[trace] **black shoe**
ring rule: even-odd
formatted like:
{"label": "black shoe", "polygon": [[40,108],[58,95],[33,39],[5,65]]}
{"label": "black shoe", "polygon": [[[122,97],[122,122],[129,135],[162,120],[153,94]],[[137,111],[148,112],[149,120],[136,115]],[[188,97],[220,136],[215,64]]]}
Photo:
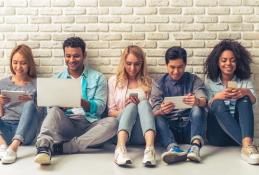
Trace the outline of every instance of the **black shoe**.
{"label": "black shoe", "polygon": [[53,150],[52,151],[53,155],[62,155],[63,153],[63,146],[64,142],[59,142],[61,143],[57,143],[53,144]]}
{"label": "black shoe", "polygon": [[37,154],[35,158],[35,162],[40,164],[43,165],[47,165],[51,164],[51,152],[49,147],[38,147],[37,150]]}

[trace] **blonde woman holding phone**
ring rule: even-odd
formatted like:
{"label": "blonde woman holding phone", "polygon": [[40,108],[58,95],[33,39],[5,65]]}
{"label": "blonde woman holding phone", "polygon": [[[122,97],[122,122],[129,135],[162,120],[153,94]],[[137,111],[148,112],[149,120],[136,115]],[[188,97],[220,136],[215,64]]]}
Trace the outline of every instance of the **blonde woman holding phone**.
{"label": "blonde woman holding phone", "polygon": [[118,66],[117,74],[111,77],[108,82],[109,91],[108,102],[108,112],[109,116],[116,117],[119,121],[119,126],[117,134],[117,145],[115,151],[114,160],[117,165],[122,166],[128,166],[133,163],[127,153],[126,143],[133,144],[146,144],[143,161],[144,166],[155,166],[156,162],[154,145],[155,131],[155,122],[150,103],[148,101],[152,85],[152,81],[147,72],[146,58],[143,51],[140,47],[132,45],[124,49],[120,62]]}

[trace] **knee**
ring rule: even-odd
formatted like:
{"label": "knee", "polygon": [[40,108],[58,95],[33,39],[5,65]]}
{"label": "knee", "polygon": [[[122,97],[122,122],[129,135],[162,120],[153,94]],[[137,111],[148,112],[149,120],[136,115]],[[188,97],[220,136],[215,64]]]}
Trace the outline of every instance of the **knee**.
{"label": "knee", "polygon": [[141,100],[138,105],[139,106],[149,106],[151,104],[147,101],[149,100],[144,99],[146,100]]}
{"label": "knee", "polygon": [[28,100],[30,101],[26,101],[24,104],[24,107],[27,108],[36,108],[36,105],[33,100]]}
{"label": "knee", "polygon": [[191,116],[192,118],[196,117],[200,117],[205,116],[206,112],[204,107],[194,106],[193,105],[191,112]]}
{"label": "knee", "polygon": [[111,127],[111,130],[117,130],[118,126],[119,123],[117,119],[113,117],[108,117],[107,116],[106,121],[108,125],[110,129]]}
{"label": "knee", "polygon": [[247,104],[252,105],[250,98],[247,96],[245,96],[237,100],[237,105],[242,104]]}
{"label": "knee", "polygon": [[137,111],[137,105],[134,103],[130,103],[125,107],[124,112],[125,110],[130,111]]}
{"label": "knee", "polygon": [[165,128],[167,124],[166,120],[161,116],[157,117],[156,116],[155,121],[157,129],[161,128]]}
{"label": "knee", "polygon": [[59,107],[53,107],[48,110],[48,114],[53,114],[63,112]]}
{"label": "knee", "polygon": [[225,106],[224,100],[214,100],[212,104],[211,105],[211,111],[215,112],[222,111]]}

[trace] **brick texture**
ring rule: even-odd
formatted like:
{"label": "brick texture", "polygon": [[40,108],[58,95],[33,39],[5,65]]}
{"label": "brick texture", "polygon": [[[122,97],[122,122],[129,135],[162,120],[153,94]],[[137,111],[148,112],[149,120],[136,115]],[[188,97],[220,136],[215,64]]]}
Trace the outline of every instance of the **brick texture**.
{"label": "brick texture", "polygon": [[[146,52],[148,63],[148,67],[150,74],[156,77],[165,72],[163,55],[168,47],[175,46],[181,46],[187,49],[189,58],[187,71],[199,74],[200,77],[204,77],[202,66],[204,61],[211,50],[219,41],[225,38],[229,38],[237,40],[247,47],[253,56],[254,63],[252,69],[254,73],[255,85],[258,95],[259,93],[259,12],[259,0],[199,0],[44,0],[40,1],[36,0],[0,0],[0,77],[3,77],[10,73],[8,65],[10,52],[12,48],[18,44],[25,43],[32,47],[37,65],[39,76],[46,77],[50,76],[63,69],[64,65],[62,46],[62,41],[68,37],[75,36],[80,36],[86,41],[87,45],[89,63],[109,77],[115,71],[123,48],[129,45],[134,44],[141,46]],[[255,120],[256,124],[255,129],[256,142],[259,143],[259,111],[257,108]]]}

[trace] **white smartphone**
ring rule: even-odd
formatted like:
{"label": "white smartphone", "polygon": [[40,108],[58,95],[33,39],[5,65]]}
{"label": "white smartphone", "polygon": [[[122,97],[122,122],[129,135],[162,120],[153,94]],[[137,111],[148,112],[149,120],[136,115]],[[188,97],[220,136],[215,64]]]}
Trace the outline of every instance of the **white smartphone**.
{"label": "white smartphone", "polygon": [[19,96],[26,95],[28,95],[24,92],[26,91],[15,91],[5,90],[1,90],[1,95],[5,96],[11,99],[11,102],[15,102],[19,101]]}

